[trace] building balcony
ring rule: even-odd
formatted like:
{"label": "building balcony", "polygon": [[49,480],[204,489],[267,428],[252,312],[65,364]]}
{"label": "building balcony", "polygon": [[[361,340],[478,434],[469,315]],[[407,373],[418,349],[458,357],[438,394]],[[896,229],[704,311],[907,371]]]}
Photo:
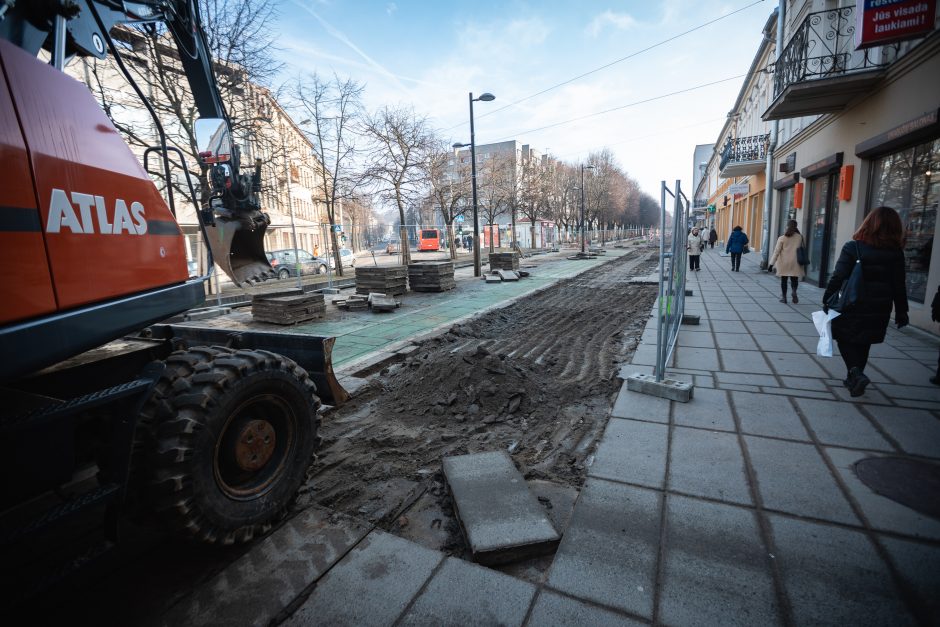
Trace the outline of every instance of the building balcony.
{"label": "building balcony", "polygon": [[766,151],[769,138],[769,134],[744,137],[729,138],[722,151],[719,167],[719,177],[728,178],[752,175],[763,171],[766,166]]}
{"label": "building balcony", "polygon": [[900,43],[859,50],[855,50],[856,6],[848,6],[809,14],[794,32],[774,66],[774,100],[762,116],[764,120],[782,119],[835,112],[844,108],[851,100],[868,91],[882,79],[885,69],[899,57]]}

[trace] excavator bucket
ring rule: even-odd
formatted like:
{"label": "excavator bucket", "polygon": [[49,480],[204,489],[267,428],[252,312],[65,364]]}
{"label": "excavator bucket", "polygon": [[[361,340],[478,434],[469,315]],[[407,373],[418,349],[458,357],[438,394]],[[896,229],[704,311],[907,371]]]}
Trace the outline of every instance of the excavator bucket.
{"label": "excavator bucket", "polygon": [[262,281],[275,276],[264,250],[264,235],[269,221],[264,214],[257,212],[258,216],[248,216],[242,215],[236,218],[231,218],[220,216],[215,217],[213,226],[206,225],[207,242],[212,253],[214,261],[233,281],[237,285]]}

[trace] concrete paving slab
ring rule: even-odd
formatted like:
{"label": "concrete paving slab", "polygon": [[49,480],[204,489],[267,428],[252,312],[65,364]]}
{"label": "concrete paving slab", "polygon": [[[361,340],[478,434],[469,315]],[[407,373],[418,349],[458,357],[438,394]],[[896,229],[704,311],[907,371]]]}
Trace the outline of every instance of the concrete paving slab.
{"label": "concrete paving slab", "polygon": [[718,389],[704,389],[696,390],[695,397],[687,403],[676,403],[673,408],[674,423],[680,425],[728,431],[735,431],[735,426],[725,391]]}
{"label": "concrete paving slab", "polygon": [[746,350],[759,350],[757,345],[751,335],[744,333],[715,333],[717,347],[725,349]]}
{"label": "concrete paving slab", "polygon": [[853,465],[860,460],[872,457],[883,457],[872,453],[827,447],[826,452],[852,496],[874,528],[897,533],[931,539],[940,539],[940,521],[934,519],[895,501],[875,493],[859,479]]}
{"label": "concrete paving slab", "polygon": [[589,476],[636,484],[660,489],[664,487],[668,440],[668,427],[663,424],[611,418],[608,423],[595,455],[594,463],[588,470]]}
{"label": "concrete paving slab", "polygon": [[928,411],[905,408],[877,407],[868,410],[885,432],[897,442],[905,452],[928,457],[940,458],[940,422],[935,415]]}
{"label": "concrete paving slab", "polygon": [[397,624],[434,627],[441,626],[459,627],[477,625],[521,625],[537,589],[531,584],[489,569],[454,558],[447,558],[408,611]]}
{"label": "concrete paving slab", "polygon": [[829,445],[885,451],[893,451],[894,447],[884,438],[864,415],[852,404],[843,402],[797,398],[796,403],[820,442]]}
{"label": "concrete paving slab", "polygon": [[[664,398],[643,394],[629,390],[625,381],[621,387],[620,391],[611,412],[611,417],[624,418],[632,418],[665,423],[669,422],[670,401]],[[631,374],[633,370],[627,369]]]}
{"label": "concrete paving slab", "polygon": [[717,333],[732,333],[739,334],[745,332],[741,325],[741,321],[737,320],[726,320],[710,319],[711,329]]}
{"label": "concrete paving slab", "polygon": [[936,568],[940,561],[940,547],[912,541],[881,536],[880,540],[892,559],[901,575],[920,598],[921,603],[927,609],[929,622],[935,625],[940,623],[940,568]]}
{"label": "concrete paving slab", "polygon": [[766,394],[758,394],[739,392],[732,392],[732,399],[743,433],[805,441],[810,441],[809,436],[796,410],[787,398],[768,398]]}
{"label": "concrete paving slab", "polygon": [[679,368],[689,368],[701,370],[712,371],[719,369],[718,354],[713,348],[693,348],[682,346],[677,346],[674,351],[675,359],[675,366]]}
{"label": "concrete paving slab", "polygon": [[909,356],[897,348],[887,343],[873,344],[869,352],[870,358],[886,358],[907,360]]}
{"label": "concrete paving slab", "polygon": [[506,563],[520,558],[551,553],[557,546],[560,536],[505,450],[443,458],[442,469],[453,498],[455,511],[467,539],[474,561],[487,564]]}
{"label": "concrete paving slab", "polygon": [[793,390],[785,388],[779,388],[763,387],[761,391],[765,394],[774,395],[779,395],[795,397],[813,398],[827,400],[832,400],[836,397],[830,392],[817,392],[809,390]]}
{"label": "concrete paving slab", "polygon": [[307,600],[284,624],[293,626],[306,625],[390,625],[395,621],[429,578],[444,556],[437,552],[380,531],[373,531],[328,573],[319,581]]}
{"label": "concrete paving slab", "polygon": [[690,331],[683,329],[679,334],[677,338],[677,346],[704,348],[715,348],[715,341],[713,336],[710,332]]}
{"label": "concrete paving slab", "polygon": [[775,322],[749,321],[745,321],[744,324],[749,331],[756,336],[758,335],[771,336],[782,336],[786,335],[785,329],[779,324]]}
{"label": "concrete paving slab", "polygon": [[[909,360],[887,359],[871,359],[869,362],[869,367],[873,367],[888,377],[891,383],[903,384],[922,383],[926,384],[932,376],[936,375],[936,368],[931,369],[918,362]],[[869,368],[866,368],[866,374],[868,374]]]}
{"label": "concrete paving slab", "polygon": [[665,558],[660,606],[660,620],[666,625],[768,625],[781,624],[767,552],[760,537],[754,511],[736,507],[670,495],[667,499],[667,529]]}
{"label": "concrete paving slab", "polygon": [[855,404],[860,407],[865,406],[893,405],[897,403],[890,399],[883,394],[877,389],[883,384],[872,384],[867,387],[864,394],[860,397],[852,397],[850,391],[839,382],[832,385],[831,388],[833,394],[837,400]]}
{"label": "concrete paving slab", "polygon": [[828,391],[826,384],[818,379],[812,378],[782,376],[780,379],[784,387],[790,389],[799,390]]}
{"label": "concrete paving slab", "polygon": [[792,338],[788,336],[776,336],[756,335],[755,338],[757,343],[762,351],[805,353],[805,349],[797,342]]}
{"label": "concrete paving slab", "polygon": [[736,434],[675,427],[672,439],[668,485],[671,490],[718,500],[748,505],[752,504],[746,477],[743,457]]}
{"label": "concrete paving slab", "polygon": [[745,321],[773,321],[776,317],[766,311],[738,311],[740,318]]}
{"label": "concrete paving slab", "polygon": [[819,337],[818,332],[813,324],[809,322],[797,322],[795,323],[791,322],[786,325],[786,330],[791,336],[800,337],[817,338]]}
{"label": "concrete paving slab", "polygon": [[773,374],[773,371],[764,358],[762,353],[757,351],[739,350],[721,348],[720,353],[722,365],[722,371],[729,372],[764,374]]}
{"label": "concrete paving slab", "polygon": [[763,354],[767,359],[776,373],[785,376],[796,376],[828,378],[829,376],[813,359],[810,355],[800,354],[764,351]]}
{"label": "concrete paving slab", "polygon": [[761,386],[752,386],[740,384],[721,384],[720,389],[732,391],[760,392],[761,390]]}
{"label": "concrete paving slab", "polygon": [[907,385],[888,384],[886,383],[878,384],[878,390],[888,397],[895,399],[900,398],[936,402],[940,402],[940,387],[932,385],[927,382],[917,381]]}
{"label": "concrete paving slab", "polygon": [[588,625],[619,627],[639,627],[647,623],[631,619],[623,615],[558,594],[546,589],[540,593],[527,624],[536,627],[544,625],[553,625],[561,627],[582,627]]}
{"label": "concrete paving slab", "polygon": [[887,567],[878,557],[872,545],[863,533],[843,528],[771,515],[769,517],[777,550],[776,557],[792,607],[794,623],[802,625],[906,625],[914,622],[896,593]]}
{"label": "concrete paving slab", "polygon": [[740,320],[740,316],[732,309],[724,310],[726,309],[717,309],[709,308],[708,317],[710,321],[732,321],[737,322]]}
{"label": "concrete paving slab", "polygon": [[597,479],[589,478],[583,489],[570,525],[558,550],[547,581],[550,588],[650,619],[652,615],[656,562],[659,551],[661,496],[658,492]]}
{"label": "concrete paving slab", "polygon": [[743,384],[761,386],[778,386],[777,378],[772,375],[759,375],[751,373],[739,373],[719,371],[715,373],[715,377],[720,384],[730,383],[737,384]]}
{"label": "concrete paving slab", "polygon": [[830,472],[814,446],[807,444],[749,436],[745,436],[745,441],[756,476],[758,486],[765,508],[786,512],[797,515],[857,525],[858,521]]}

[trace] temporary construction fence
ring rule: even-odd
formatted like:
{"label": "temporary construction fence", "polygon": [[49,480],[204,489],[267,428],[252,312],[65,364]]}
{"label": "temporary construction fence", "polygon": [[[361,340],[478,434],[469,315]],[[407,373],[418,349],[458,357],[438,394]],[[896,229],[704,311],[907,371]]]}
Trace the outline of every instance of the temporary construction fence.
{"label": "temporary construction fence", "polygon": [[[684,311],[686,288],[687,256],[689,201],[681,190],[681,184],[678,179],[675,184],[675,192],[668,189],[664,180],[661,185],[661,223],[664,227],[660,232],[660,257],[658,286],[657,356],[655,370],[656,383],[661,383],[665,377],[665,370],[674,350]],[[671,198],[673,209],[672,220],[667,223],[666,217],[667,195]]]}

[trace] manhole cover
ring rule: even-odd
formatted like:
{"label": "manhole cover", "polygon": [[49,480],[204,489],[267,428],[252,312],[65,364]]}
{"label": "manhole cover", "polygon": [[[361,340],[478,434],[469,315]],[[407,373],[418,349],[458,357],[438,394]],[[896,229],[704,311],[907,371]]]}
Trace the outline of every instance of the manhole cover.
{"label": "manhole cover", "polygon": [[940,465],[919,461],[894,457],[865,458],[855,463],[855,471],[862,482],[878,494],[932,517],[940,519]]}

